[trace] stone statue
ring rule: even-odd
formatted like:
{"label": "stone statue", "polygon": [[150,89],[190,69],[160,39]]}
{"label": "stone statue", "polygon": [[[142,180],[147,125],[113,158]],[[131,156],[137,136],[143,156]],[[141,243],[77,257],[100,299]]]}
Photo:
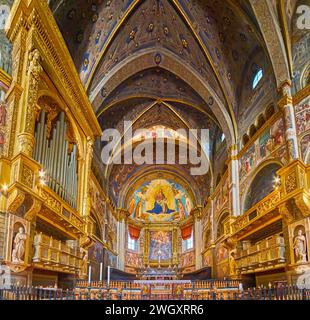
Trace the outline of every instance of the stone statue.
{"label": "stone statue", "polygon": [[306,238],[303,234],[302,230],[300,229],[299,228],[298,233],[294,240],[293,246],[295,254],[295,258],[297,263],[300,262],[304,262],[308,261],[306,259],[307,252],[306,247]]}
{"label": "stone statue", "polygon": [[25,246],[27,236],[24,232],[24,228],[20,226],[19,231],[16,235],[14,241],[14,248],[12,252],[12,262],[15,263],[22,263],[24,262]]}

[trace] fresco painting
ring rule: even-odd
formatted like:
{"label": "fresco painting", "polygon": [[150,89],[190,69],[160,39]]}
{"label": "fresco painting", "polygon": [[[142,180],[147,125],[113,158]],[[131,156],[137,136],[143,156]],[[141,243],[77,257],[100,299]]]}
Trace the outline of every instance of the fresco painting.
{"label": "fresco painting", "polygon": [[139,189],[135,191],[128,204],[128,211],[131,215],[132,218],[150,221],[163,222],[181,220],[188,218],[193,206],[192,200],[186,191],[178,184],[171,180],[157,179],[143,184]]}
{"label": "fresco painting", "polygon": [[272,126],[264,131],[259,137],[249,148],[241,158],[240,161],[240,178],[241,180],[245,179],[248,174],[264,160],[271,156],[277,155],[277,152],[280,147],[283,146],[285,139],[285,130],[283,118],[279,118]]}

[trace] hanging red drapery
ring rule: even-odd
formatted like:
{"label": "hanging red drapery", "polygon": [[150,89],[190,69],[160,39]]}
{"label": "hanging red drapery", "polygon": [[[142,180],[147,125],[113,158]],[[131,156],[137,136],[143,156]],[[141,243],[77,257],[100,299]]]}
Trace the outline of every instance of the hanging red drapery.
{"label": "hanging red drapery", "polygon": [[129,234],[132,239],[137,240],[139,239],[140,235],[140,229],[130,225],[128,227]]}
{"label": "hanging red drapery", "polygon": [[181,231],[182,239],[185,240],[186,240],[190,238],[192,234],[193,226],[191,225],[187,226],[186,226],[182,228],[181,227]]}

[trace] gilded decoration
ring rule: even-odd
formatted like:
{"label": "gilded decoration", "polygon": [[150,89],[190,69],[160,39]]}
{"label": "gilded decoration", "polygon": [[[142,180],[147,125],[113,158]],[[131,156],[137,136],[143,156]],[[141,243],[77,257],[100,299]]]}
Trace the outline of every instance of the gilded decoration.
{"label": "gilded decoration", "polygon": [[[182,279],[186,273],[200,272],[205,267],[216,286],[231,284],[234,292],[240,292],[239,283],[250,277],[258,283],[266,279],[259,273],[264,272],[273,283],[279,278],[298,283],[298,271],[310,266],[310,210],[309,125],[309,85],[292,97],[294,83],[289,80],[291,70],[300,70],[286,59],[290,35],[277,8],[266,0],[220,2],[216,1],[150,0],[78,1],[15,0],[6,35],[12,44],[12,77],[0,72],[0,94],[6,101],[0,103],[0,154],[6,157],[0,159],[1,207],[3,211],[0,215],[0,263],[8,266],[15,281],[21,277],[28,287],[49,277],[60,287],[64,282],[73,287],[84,282],[93,289],[107,284],[98,280],[108,266],[132,273],[137,279],[150,272],[152,280],[168,271],[169,279]],[[123,140],[128,133],[124,125],[124,119],[133,123],[133,131],[144,127],[146,131],[132,135],[133,147],[147,141],[155,152],[155,139],[163,139],[165,148],[169,141],[175,140],[177,149],[189,151],[188,138],[176,131],[194,128],[198,130],[197,156],[207,155],[210,170],[202,175],[191,175],[191,164],[178,161],[183,157],[176,152],[176,165],[167,158],[160,164],[119,164],[102,162],[102,149],[106,142],[100,139],[101,131],[112,128],[118,130]],[[202,295],[202,281],[197,281],[186,291]],[[115,298],[114,285],[119,293],[125,288],[113,282],[108,293]],[[209,141],[204,144],[201,129],[208,129]],[[261,70],[262,77],[256,83],[255,78]],[[225,286],[222,297],[229,297]],[[305,59],[301,50],[298,59]]]}
{"label": "gilded decoration", "polygon": [[22,183],[31,189],[33,188],[34,178],[34,173],[28,166],[24,165],[22,166],[21,183]]}

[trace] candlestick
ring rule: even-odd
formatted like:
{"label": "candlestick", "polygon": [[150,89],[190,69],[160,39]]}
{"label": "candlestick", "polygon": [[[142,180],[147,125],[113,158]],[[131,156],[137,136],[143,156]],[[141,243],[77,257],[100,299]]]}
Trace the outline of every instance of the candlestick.
{"label": "candlestick", "polygon": [[110,285],[110,266],[108,266],[107,273],[107,287],[111,286]]}
{"label": "candlestick", "polygon": [[100,282],[102,282],[102,276],[103,268],[103,264],[101,261],[100,266]]}
{"label": "candlestick", "polygon": [[91,284],[91,273],[92,269],[91,265],[89,265],[88,276],[88,281],[89,287]]}

